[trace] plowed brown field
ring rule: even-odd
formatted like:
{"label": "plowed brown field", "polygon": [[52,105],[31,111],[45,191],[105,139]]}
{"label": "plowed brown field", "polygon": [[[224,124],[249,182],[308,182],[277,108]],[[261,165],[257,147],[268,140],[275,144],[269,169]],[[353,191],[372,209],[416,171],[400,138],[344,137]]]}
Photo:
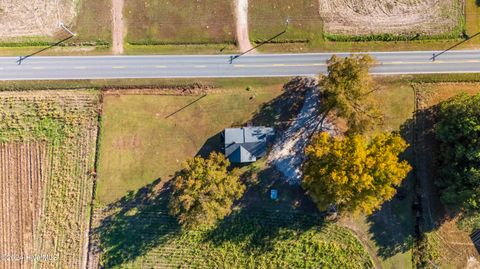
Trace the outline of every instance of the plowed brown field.
{"label": "plowed brown field", "polygon": [[0,92],[0,246],[0,269],[35,268],[85,268],[87,254],[90,207],[93,188],[93,177],[97,130],[98,96],[95,92],[79,91],[32,91],[28,92]]}
{"label": "plowed brown field", "polygon": [[45,172],[48,167],[44,143],[31,142],[29,143],[0,143],[0,199],[1,203],[0,210],[0,233],[1,237],[0,248],[0,252],[3,256],[0,265],[0,269],[31,268],[33,264],[30,256],[34,251],[36,241],[38,244],[38,225],[42,211],[42,195],[44,187],[45,177]]}
{"label": "plowed brown field", "polygon": [[50,0],[36,1],[14,0],[0,0],[0,38],[24,36],[51,36],[56,32],[62,30],[59,27],[59,22],[63,22],[67,24],[71,23],[76,15],[75,8],[78,0]]}
{"label": "plowed brown field", "polygon": [[380,34],[431,34],[431,35],[448,33],[459,26],[461,16],[463,16],[462,11],[463,1],[459,0],[398,0],[396,1],[386,0],[319,0],[319,11],[324,21],[324,29],[327,33],[351,35]]}

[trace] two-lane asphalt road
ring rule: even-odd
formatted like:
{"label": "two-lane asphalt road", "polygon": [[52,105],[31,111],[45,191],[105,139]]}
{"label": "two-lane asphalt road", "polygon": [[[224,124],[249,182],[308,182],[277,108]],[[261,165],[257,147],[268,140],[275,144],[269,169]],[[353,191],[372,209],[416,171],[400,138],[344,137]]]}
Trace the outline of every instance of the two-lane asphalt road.
{"label": "two-lane asphalt road", "polygon": [[[310,53],[306,54],[270,54],[244,55],[230,63],[230,55],[189,55],[149,56],[83,56],[47,57],[35,56],[24,60],[21,65],[17,64],[18,57],[0,57],[0,80],[41,80],[74,79],[146,78],[234,77],[266,77],[281,76],[314,75],[326,71],[326,60],[331,57],[332,53]],[[379,63],[370,71],[374,74],[388,75],[401,74],[450,73],[480,73],[480,50],[476,51],[450,51],[436,58],[435,62],[431,60],[433,51],[383,52],[369,52]],[[351,53],[335,53],[339,56],[347,56]]]}

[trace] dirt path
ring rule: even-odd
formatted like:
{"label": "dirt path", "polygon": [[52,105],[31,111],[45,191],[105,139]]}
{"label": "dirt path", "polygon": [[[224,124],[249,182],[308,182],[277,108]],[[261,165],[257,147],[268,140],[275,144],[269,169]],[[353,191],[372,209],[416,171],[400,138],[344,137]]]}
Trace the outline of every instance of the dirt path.
{"label": "dirt path", "polygon": [[[235,10],[236,18],[236,36],[239,49],[242,53],[252,48],[249,38],[248,23],[248,0],[236,0],[236,6]],[[254,52],[256,51],[251,51]]]}
{"label": "dirt path", "polygon": [[112,0],[112,50],[114,54],[123,54],[124,50],[123,46],[124,40],[124,21],[123,14],[124,0]]}
{"label": "dirt path", "polygon": [[379,269],[383,268],[381,262],[377,256],[377,252],[371,244],[370,236],[367,232],[368,228],[362,227],[360,222],[352,217],[345,216],[340,218],[338,222],[339,224],[348,229],[352,232],[362,245],[368,252],[374,264],[374,268]]}

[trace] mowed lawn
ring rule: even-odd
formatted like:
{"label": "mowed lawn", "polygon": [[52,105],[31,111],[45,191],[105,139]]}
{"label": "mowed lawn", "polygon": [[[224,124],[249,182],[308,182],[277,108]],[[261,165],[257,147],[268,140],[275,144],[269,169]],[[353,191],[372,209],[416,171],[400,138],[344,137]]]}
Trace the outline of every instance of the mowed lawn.
{"label": "mowed lawn", "polygon": [[130,0],[125,0],[124,14],[127,24],[127,30],[126,41],[131,44],[149,45],[160,44],[193,44],[216,43],[233,43],[235,36],[233,5],[231,1],[217,0],[204,0],[200,1],[184,0],[148,0],[144,1]]}
{"label": "mowed lawn", "polygon": [[289,18],[290,22],[287,32],[274,40],[278,42],[305,42],[308,44],[317,46],[323,42],[323,24],[318,11],[318,1],[310,0],[280,0],[276,1],[264,0],[249,1],[249,23],[250,39],[254,42],[260,42],[268,39],[283,31],[286,25],[286,19]]}
{"label": "mowed lawn", "polygon": [[275,83],[257,88],[253,82],[251,91],[246,91],[246,86],[233,86],[214,90],[205,96],[201,95],[176,96],[172,95],[105,95],[104,102],[100,150],[98,190],[97,191],[97,201],[108,204],[126,195],[128,191],[134,191],[147,184],[159,178],[166,181],[179,169],[185,160],[196,155],[207,140],[233,124],[241,124],[250,119],[263,103],[269,101],[282,93],[282,84]]}
{"label": "mowed lawn", "polygon": [[387,77],[375,77],[374,81],[379,89],[373,93],[384,118],[381,126],[381,130],[386,131],[400,131],[402,125],[409,119],[413,117],[415,106],[413,89],[407,78],[401,78],[395,77],[391,78]]}

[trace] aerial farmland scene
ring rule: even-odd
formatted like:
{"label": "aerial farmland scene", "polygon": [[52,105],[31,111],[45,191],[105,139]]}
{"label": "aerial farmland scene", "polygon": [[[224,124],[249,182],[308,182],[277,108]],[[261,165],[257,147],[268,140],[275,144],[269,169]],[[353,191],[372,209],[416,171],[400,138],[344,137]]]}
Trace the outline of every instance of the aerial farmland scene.
{"label": "aerial farmland scene", "polygon": [[47,0],[0,0],[0,269],[53,269],[276,268],[480,269],[480,2],[475,0]]}

